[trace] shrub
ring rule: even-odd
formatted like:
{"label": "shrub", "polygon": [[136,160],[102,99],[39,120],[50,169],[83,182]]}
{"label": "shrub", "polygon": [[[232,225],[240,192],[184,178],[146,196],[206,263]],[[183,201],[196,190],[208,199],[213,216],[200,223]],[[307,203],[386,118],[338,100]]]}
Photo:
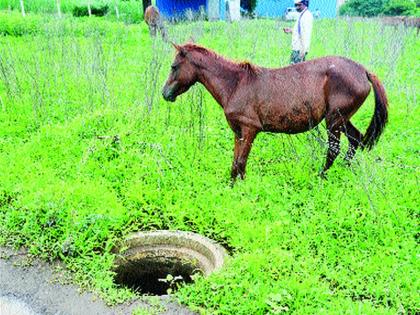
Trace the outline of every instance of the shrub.
{"label": "shrub", "polygon": [[[362,0],[348,0],[345,4],[341,6],[339,11],[340,15],[359,16],[363,16],[370,17],[378,15],[382,13],[384,6],[389,0],[368,0],[370,1]],[[400,0],[405,1],[407,0]]]}
{"label": "shrub", "polygon": [[409,15],[419,15],[420,7],[420,0],[350,0],[340,7],[339,11],[340,15],[357,16],[364,16],[369,17],[383,14],[392,16]]}
{"label": "shrub", "polygon": [[10,13],[4,12],[0,12],[0,34],[2,35],[21,36],[27,34],[34,34],[38,32],[41,28],[43,21],[40,17],[27,15],[24,19],[19,12],[14,12]]}
{"label": "shrub", "polygon": [[[24,0],[25,9],[26,13],[50,13],[54,14],[57,12],[56,1],[54,0]],[[0,0],[0,10],[8,9],[13,10],[20,11],[20,0]],[[61,0],[61,9],[62,13],[71,13],[74,6],[81,2],[79,0]]]}
{"label": "shrub", "polygon": [[257,0],[241,0],[241,7],[242,7],[248,11],[249,13],[253,13],[255,9],[257,4]]}
{"label": "shrub", "polygon": [[[91,8],[91,14],[97,16],[105,16],[109,10],[109,6],[107,4],[103,5],[92,5]],[[88,16],[89,14],[87,5],[82,5],[84,6],[75,6],[72,12],[73,16],[77,17]]]}
{"label": "shrub", "polygon": [[139,2],[131,0],[126,0],[119,2],[118,6],[120,13],[121,20],[125,22],[126,23],[138,23],[142,21],[143,19],[143,13],[141,4]]}
{"label": "shrub", "polygon": [[414,1],[406,0],[390,0],[385,6],[383,13],[386,15],[396,16],[403,15],[414,15],[416,10],[416,4]]}

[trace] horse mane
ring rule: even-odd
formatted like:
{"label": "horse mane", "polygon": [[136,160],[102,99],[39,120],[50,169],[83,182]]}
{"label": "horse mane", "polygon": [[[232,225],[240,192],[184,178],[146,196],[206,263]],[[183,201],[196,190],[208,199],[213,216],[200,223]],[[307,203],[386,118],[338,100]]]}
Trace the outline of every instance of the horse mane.
{"label": "horse mane", "polygon": [[240,67],[240,68],[244,69],[248,74],[252,76],[257,76],[260,72],[261,74],[261,69],[258,67],[254,65],[247,61],[243,61],[245,62],[241,62],[238,64]]}
{"label": "horse mane", "polygon": [[185,50],[189,52],[193,52],[195,51],[207,56],[212,57],[216,59],[222,60],[227,63],[233,64],[239,66],[240,69],[245,70],[245,71],[250,77],[254,77],[259,76],[257,75],[261,73],[261,69],[258,66],[254,65],[247,61],[239,62],[237,62],[227,59],[213,51],[202,46],[190,43],[188,43],[182,46]]}

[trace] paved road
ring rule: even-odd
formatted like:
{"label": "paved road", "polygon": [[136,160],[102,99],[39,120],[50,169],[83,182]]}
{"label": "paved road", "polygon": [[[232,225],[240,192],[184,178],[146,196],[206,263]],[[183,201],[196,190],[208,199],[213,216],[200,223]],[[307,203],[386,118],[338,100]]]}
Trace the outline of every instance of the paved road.
{"label": "paved road", "polygon": [[39,314],[32,310],[31,307],[24,303],[19,299],[13,296],[0,296],[0,314],[3,315],[39,315]]}
{"label": "paved road", "polygon": [[[22,253],[14,252],[6,248],[0,248],[0,315],[97,315],[122,315],[131,314],[134,309],[140,307],[145,310],[150,309],[150,305],[144,300],[139,299],[129,304],[118,305],[113,307],[109,307],[101,300],[96,296],[90,293],[79,293],[78,286],[60,284],[53,280],[57,278],[57,274],[52,267],[44,262],[36,261],[29,266],[18,266],[25,263],[26,256]],[[159,314],[172,315],[193,315],[194,313],[170,300],[168,296],[159,298],[162,306],[157,309],[163,310]]]}

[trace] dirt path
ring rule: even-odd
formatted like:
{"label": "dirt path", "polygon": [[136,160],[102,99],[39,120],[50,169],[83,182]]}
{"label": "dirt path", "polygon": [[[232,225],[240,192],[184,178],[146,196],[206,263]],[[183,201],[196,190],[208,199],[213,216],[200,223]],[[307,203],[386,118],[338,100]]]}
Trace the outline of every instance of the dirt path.
{"label": "dirt path", "polygon": [[28,260],[26,255],[21,252],[15,252],[7,248],[0,248],[0,314],[3,315],[77,315],[104,315],[131,314],[133,310],[140,307],[144,312],[144,314],[187,315],[193,315],[194,313],[172,301],[168,296],[158,298],[156,303],[152,305],[145,300],[139,299],[129,304],[118,305],[113,307],[108,307],[103,301],[93,294],[89,293],[79,293],[78,287],[74,285],[64,285],[53,280],[60,276],[52,266],[44,262],[35,261],[28,265]]}

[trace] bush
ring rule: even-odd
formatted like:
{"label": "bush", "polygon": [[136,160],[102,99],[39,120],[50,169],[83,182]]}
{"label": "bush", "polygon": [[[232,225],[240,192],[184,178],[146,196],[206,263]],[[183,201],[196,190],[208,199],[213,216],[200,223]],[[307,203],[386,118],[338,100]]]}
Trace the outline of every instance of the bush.
{"label": "bush", "polygon": [[[91,8],[91,14],[97,16],[105,16],[109,10],[109,6],[107,4],[103,5],[92,5]],[[75,6],[72,12],[73,16],[77,17],[88,16],[89,14],[87,5],[82,5],[84,6]]]}
{"label": "bush", "polygon": [[390,0],[385,6],[384,11],[383,9],[383,14],[392,16],[409,15],[414,15],[416,10],[416,4],[414,1],[406,0]]}
{"label": "bush", "polygon": [[92,36],[107,36],[111,34],[119,34],[124,31],[124,25],[107,21],[97,17],[77,19],[79,18],[54,19],[44,15],[28,14],[25,18],[18,12],[14,12],[0,11],[0,36],[19,36],[40,34],[45,35],[50,34],[56,36],[62,35],[91,37]]}
{"label": "bush", "polygon": [[[25,8],[26,13],[48,13],[57,14],[56,0],[25,0],[24,2]],[[20,12],[20,0],[0,0],[0,11],[5,9],[9,10],[15,10]],[[74,6],[81,2],[79,0],[61,0],[61,9],[62,13],[71,13]]]}
{"label": "bush", "polygon": [[[370,17],[378,15],[382,13],[385,5],[390,0],[348,0],[345,4],[341,6],[339,11],[340,15],[359,16],[363,16]],[[407,0],[400,0],[405,1]]]}
{"label": "bush", "polygon": [[255,9],[257,4],[257,0],[241,0],[240,3],[241,7],[242,7],[248,11],[251,15],[253,13]]}
{"label": "bush", "polygon": [[340,7],[339,11],[340,15],[357,16],[363,16],[370,17],[379,15],[383,14],[392,16],[409,15],[419,15],[420,7],[420,0],[350,0]]}
{"label": "bush", "polygon": [[138,23],[142,21],[143,19],[143,13],[141,4],[139,2],[131,0],[126,0],[119,2],[118,6],[120,13],[121,20],[125,22],[126,23]]}
{"label": "bush", "polygon": [[33,34],[38,33],[41,28],[43,21],[40,17],[27,15],[24,19],[19,12],[14,12],[10,13],[6,12],[0,12],[0,35],[21,36],[28,34]]}

